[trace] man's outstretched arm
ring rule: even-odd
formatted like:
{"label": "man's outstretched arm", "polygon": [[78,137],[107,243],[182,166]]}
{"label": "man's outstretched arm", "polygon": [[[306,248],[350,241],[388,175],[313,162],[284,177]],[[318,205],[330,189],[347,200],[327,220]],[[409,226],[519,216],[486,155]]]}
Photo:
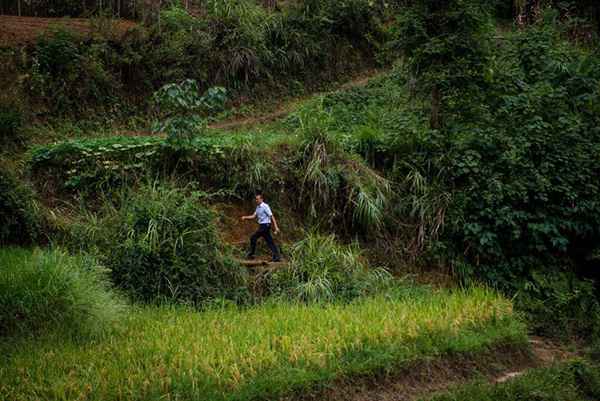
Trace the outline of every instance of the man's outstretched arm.
{"label": "man's outstretched arm", "polygon": [[256,211],[254,214],[246,216],[242,216],[241,219],[242,220],[251,220],[256,218]]}
{"label": "man's outstretched arm", "polygon": [[280,230],[274,215],[271,216],[271,217],[273,225],[274,231],[275,234],[279,233]]}

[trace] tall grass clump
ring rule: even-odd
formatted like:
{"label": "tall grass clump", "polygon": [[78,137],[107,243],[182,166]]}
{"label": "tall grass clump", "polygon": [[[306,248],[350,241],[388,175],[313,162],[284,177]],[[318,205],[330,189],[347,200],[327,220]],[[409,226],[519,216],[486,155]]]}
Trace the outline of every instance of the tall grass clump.
{"label": "tall grass clump", "polygon": [[66,333],[91,333],[103,328],[108,323],[116,319],[123,306],[122,300],[112,290],[105,269],[101,268],[93,258],[82,256],[70,256],[59,250],[28,250],[16,248],[2,248],[0,252],[0,336],[36,334],[57,328]]}
{"label": "tall grass clump", "polygon": [[111,271],[113,282],[136,299],[146,302],[164,300],[198,304],[213,298],[238,298],[244,295],[246,286],[244,270],[228,254],[217,235],[213,212],[183,191],[155,184],[143,187],[138,191],[126,193],[116,207],[108,203],[98,216],[91,215],[86,221],[76,225],[73,234],[75,238],[85,238],[85,244],[93,244],[93,250]]}
{"label": "tall grass clump", "polygon": [[297,134],[301,139],[300,153],[298,163],[300,196],[303,200],[302,204],[307,206],[309,216],[319,221],[323,221],[331,225],[342,223],[355,231],[364,232],[381,227],[390,189],[390,183],[366,164],[360,156],[345,152],[332,131],[333,116],[321,106],[316,110],[303,110],[297,115],[298,125]]}
{"label": "tall grass clump", "polygon": [[362,296],[368,295],[390,287],[392,278],[388,272],[382,269],[369,270],[361,258],[359,249],[355,246],[344,246],[337,243],[333,235],[325,236],[317,234],[309,234],[305,239],[295,244],[292,249],[290,263],[284,268],[274,273],[272,277],[272,292],[290,299],[306,302],[326,302],[338,300],[349,300]]}

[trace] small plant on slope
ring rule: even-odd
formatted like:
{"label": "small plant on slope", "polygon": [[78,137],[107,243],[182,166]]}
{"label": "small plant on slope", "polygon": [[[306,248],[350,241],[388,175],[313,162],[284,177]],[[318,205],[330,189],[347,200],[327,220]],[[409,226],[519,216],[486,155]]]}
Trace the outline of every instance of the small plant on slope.
{"label": "small plant on slope", "polygon": [[196,134],[203,131],[206,127],[206,119],[201,117],[201,113],[210,113],[222,108],[226,100],[226,88],[218,87],[210,88],[204,95],[200,95],[198,83],[194,80],[188,79],[180,83],[167,84],[154,93],[152,100],[154,104],[159,110],[161,119],[153,125],[154,132],[164,132],[167,136],[167,141],[170,145],[179,147],[190,143]]}

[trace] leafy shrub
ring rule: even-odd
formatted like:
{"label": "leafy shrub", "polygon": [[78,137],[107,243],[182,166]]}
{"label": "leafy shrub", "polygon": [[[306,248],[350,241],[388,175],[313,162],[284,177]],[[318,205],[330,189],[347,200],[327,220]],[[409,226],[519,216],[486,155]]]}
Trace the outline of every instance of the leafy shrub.
{"label": "leafy shrub", "polygon": [[484,1],[476,0],[445,1],[426,0],[418,2],[412,2],[399,13],[395,35],[398,48],[406,56],[411,72],[419,82],[421,88],[431,93],[431,128],[440,129],[444,119],[443,115],[451,97],[453,103],[460,102],[462,107],[471,107],[471,102],[461,102],[464,91],[468,88],[472,89],[471,98],[477,91],[477,84],[482,82],[488,57],[489,42],[492,26],[489,22],[488,9]]}
{"label": "leafy shrub", "polygon": [[588,338],[595,334],[600,333],[600,302],[595,295],[595,290],[593,282],[579,279],[572,273],[567,271],[559,272],[553,272],[546,269],[533,271],[530,279],[520,278],[515,300],[516,306],[527,314],[532,329],[541,335],[561,337],[565,337],[574,334]]}
{"label": "leafy shrub", "polygon": [[101,189],[117,185],[129,175],[139,175],[148,169],[159,157],[160,145],[165,141],[160,138],[136,137],[113,137],[105,139],[76,140],[41,146],[32,149],[28,162],[28,167],[31,178],[41,186],[52,185],[54,190],[75,190],[94,193]]}
{"label": "leafy shrub", "polygon": [[391,277],[387,271],[381,269],[373,270],[368,270],[359,253],[358,248],[351,246],[342,246],[337,243],[334,236],[324,236],[316,234],[310,234],[307,238],[295,244],[291,251],[291,259],[289,265],[272,274],[271,283],[273,293],[296,300],[311,302],[319,302],[339,300],[350,300],[357,297],[373,293],[390,285]]}
{"label": "leafy shrub", "polygon": [[306,0],[301,3],[301,9],[304,14],[307,14],[313,18],[315,23],[322,29],[343,37],[350,39],[353,43],[358,43],[366,41],[370,37],[376,34],[379,27],[379,19],[382,11],[376,2],[365,0]]}
{"label": "leafy shrub", "polygon": [[33,192],[27,187],[21,183],[12,175],[7,167],[0,164],[0,245],[13,244],[31,244],[40,236],[41,220],[34,197]]}
{"label": "leafy shrub", "polygon": [[107,205],[100,218],[92,218],[74,227],[75,242],[92,245],[102,262],[111,270],[113,282],[136,299],[145,301],[166,300],[200,304],[214,298],[224,297],[238,299],[245,295],[245,271],[229,257],[217,235],[213,213],[182,191],[154,185],[150,187],[143,187],[139,192],[126,194],[117,207]]}
{"label": "leafy shrub", "polygon": [[62,331],[76,333],[90,333],[102,328],[116,318],[124,305],[117,295],[112,292],[104,270],[100,268],[92,258],[80,256],[76,257],[70,256],[58,250],[45,251],[37,249],[33,251],[14,248],[2,248],[0,254],[0,335],[37,334],[44,331],[58,328]]}
{"label": "leafy shrub", "polygon": [[573,363],[571,368],[577,381],[577,384],[581,391],[591,399],[600,399],[600,367],[595,364],[584,361],[578,361]]}
{"label": "leafy shrub", "polygon": [[38,39],[31,61],[31,73],[30,82],[31,94],[34,98],[42,100],[53,113],[66,114],[77,112],[83,112],[86,105],[93,104],[107,106],[115,103],[116,96],[115,89],[119,87],[118,81],[105,65],[110,58],[111,49],[108,43],[102,40],[95,40],[87,43],[79,36],[63,28],[59,27]]}
{"label": "leafy shrub", "polygon": [[495,113],[481,116],[486,125],[470,130],[466,129],[454,137],[455,145],[449,159],[452,185],[461,190],[456,192],[449,214],[451,224],[450,233],[485,275],[494,280],[504,276],[510,281],[510,274],[526,276],[528,270],[536,265],[524,260],[533,256],[544,263],[547,256],[574,257],[576,252],[590,252],[600,237],[600,205],[597,200],[600,193],[600,166],[597,155],[600,150],[600,135],[598,113],[600,60],[572,52],[544,27],[518,35],[505,60],[509,73],[493,79],[488,101]]}
{"label": "leafy shrub", "polygon": [[167,143],[176,147],[189,146],[196,133],[206,130],[207,121],[199,116],[198,112],[214,112],[223,109],[226,98],[226,89],[220,87],[210,88],[204,95],[200,95],[199,87],[196,81],[188,79],[181,83],[169,84],[164,86],[153,95],[153,103],[159,109],[163,119],[155,124],[154,131],[166,133],[167,137]]}
{"label": "leafy shrub", "polygon": [[17,108],[6,105],[0,105],[0,143],[9,143],[14,141],[18,136],[24,122],[23,116],[20,110],[17,109]]}

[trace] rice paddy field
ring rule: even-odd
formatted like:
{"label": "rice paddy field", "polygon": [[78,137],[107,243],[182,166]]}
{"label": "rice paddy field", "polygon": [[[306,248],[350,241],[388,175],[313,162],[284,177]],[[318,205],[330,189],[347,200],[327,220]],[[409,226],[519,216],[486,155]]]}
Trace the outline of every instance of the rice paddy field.
{"label": "rice paddy field", "polygon": [[135,307],[117,322],[108,333],[88,338],[72,340],[58,334],[39,338],[13,339],[0,345],[0,399],[13,401],[54,400],[245,400],[274,399],[317,387],[342,377],[386,373],[425,360],[454,354],[482,352],[503,345],[527,346],[526,328],[513,313],[511,302],[489,290],[480,288],[450,291],[407,288],[390,295],[368,298],[348,304],[310,305],[272,302],[249,308],[218,306],[200,312],[183,307]]}

